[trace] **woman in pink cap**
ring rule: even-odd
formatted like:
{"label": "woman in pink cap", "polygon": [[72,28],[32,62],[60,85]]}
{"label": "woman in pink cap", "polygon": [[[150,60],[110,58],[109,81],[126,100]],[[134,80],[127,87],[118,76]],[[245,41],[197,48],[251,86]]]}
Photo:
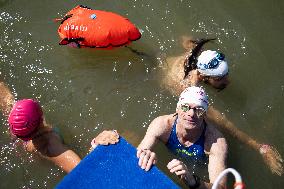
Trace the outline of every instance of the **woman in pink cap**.
{"label": "woman in pink cap", "polygon": [[24,99],[16,102],[13,107],[10,113],[8,118],[9,126],[11,134],[22,140],[24,145],[25,149],[30,152],[38,152],[42,156],[52,161],[66,172],[70,172],[81,160],[79,156],[73,151],[63,144],[63,140],[44,120],[42,110],[40,106],[37,101],[30,99]]}
{"label": "woman in pink cap", "polygon": [[[26,99],[20,100],[14,103],[14,98],[9,89],[3,82],[0,82],[0,107],[4,115],[8,116],[9,127],[12,135],[20,139],[23,143],[24,148],[29,152],[33,153],[36,152],[41,156],[53,162],[63,170],[68,173],[77,166],[81,159],[76,153],[69,148],[63,143],[63,139],[59,136],[58,132],[55,132],[53,128],[45,122],[42,110],[38,102],[32,99]],[[104,145],[113,144],[118,142],[118,135],[116,132],[108,131],[104,131],[97,136],[95,142],[95,146],[100,144]]]}

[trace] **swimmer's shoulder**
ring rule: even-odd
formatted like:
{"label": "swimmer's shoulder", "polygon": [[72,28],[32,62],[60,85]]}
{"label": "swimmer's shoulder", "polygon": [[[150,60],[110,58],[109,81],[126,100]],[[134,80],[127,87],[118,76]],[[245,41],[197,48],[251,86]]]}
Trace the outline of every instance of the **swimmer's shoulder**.
{"label": "swimmer's shoulder", "polygon": [[225,138],[223,134],[212,124],[208,123],[206,127],[205,136],[205,147],[206,151],[210,151],[210,150],[214,143],[216,146],[216,143],[219,147],[224,146],[225,146],[224,149],[227,145],[227,143]]}
{"label": "swimmer's shoulder", "polygon": [[217,138],[221,138],[225,137],[223,135],[217,128],[214,124],[206,122],[206,127],[205,136],[207,137],[211,137],[216,139]]}
{"label": "swimmer's shoulder", "polygon": [[176,117],[175,118],[174,114],[170,114],[168,115],[163,115],[156,118],[155,118],[151,124],[152,129],[150,130],[155,131],[156,134],[155,135],[159,137],[162,141],[167,141],[168,138],[172,128],[172,126]]}
{"label": "swimmer's shoulder", "polygon": [[169,127],[171,124],[172,123],[173,123],[175,119],[175,115],[174,117],[175,114],[168,114],[170,115],[165,115],[159,116],[152,121],[152,123],[157,124],[165,128]]}

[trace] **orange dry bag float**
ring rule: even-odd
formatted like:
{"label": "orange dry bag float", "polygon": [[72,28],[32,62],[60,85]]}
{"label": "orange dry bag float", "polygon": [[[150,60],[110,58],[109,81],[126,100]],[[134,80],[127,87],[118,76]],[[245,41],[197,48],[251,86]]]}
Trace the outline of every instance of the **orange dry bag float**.
{"label": "orange dry bag float", "polygon": [[114,13],[98,10],[94,10],[84,6],[79,5],[67,13],[64,18],[60,19],[61,23],[58,30],[59,35],[62,40],[60,41],[59,45],[70,45],[78,47],[85,47],[108,48],[115,47],[129,44],[132,41],[138,40],[141,36],[139,30],[126,18]]}

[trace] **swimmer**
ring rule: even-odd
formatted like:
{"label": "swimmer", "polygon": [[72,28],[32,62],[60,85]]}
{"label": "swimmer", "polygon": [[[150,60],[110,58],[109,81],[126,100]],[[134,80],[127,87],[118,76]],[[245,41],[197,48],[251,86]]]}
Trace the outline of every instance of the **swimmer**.
{"label": "swimmer", "polygon": [[51,126],[46,123],[44,119],[42,110],[38,102],[34,100],[30,99],[24,99],[16,102],[13,107],[11,111],[8,119],[10,132],[11,132],[12,136],[20,138],[24,147],[27,151],[33,153],[37,152],[43,157],[53,162],[63,170],[68,173],[80,162],[80,158],[74,151],[70,150],[67,146],[63,144],[63,140],[60,136]]}
{"label": "swimmer", "polygon": [[196,41],[186,38],[183,40],[190,40],[186,42],[183,42],[186,49],[193,48],[189,51],[180,56],[176,57],[171,57],[166,60],[166,65],[162,68],[163,74],[162,86],[169,90],[172,94],[177,95],[181,93],[186,87],[199,85],[202,82],[208,84],[217,89],[221,90],[227,87],[229,80],[228,75],[229,71],[227,62],[225,58],[225,55],[217,51],[209,50],[203,51],[200,55],[200,52],[204,44],[205,44],[215,39],[203,39]]}
{"label": "swimmer", "polygon": [[[147,172],[157,160],[156,155],[152,150],[154,145],[158,140],[162,142],[175,154],[179,157],[202,159],[209,154],[208,172],[210,182],[208,183],[201,181],[197,175],[193,175],[191,167],[187,167],[183,162],[177,159],[174,159],[167,164],[167,167],[171,173],[175,174],[181,178],[186,183],[189,188],[210,188],[219,175],[226,167],[227,147],[227,143],[224,137],[213,125],[208,123],[205,119],[208,106],[208,98],[204,90],[199,87],[192,86],[185,89],[181,94],[178,101],[175,113],[167,115],[160,116],[154,119],[149,126],[145,136],[137,148],[137,156],[139,159],[138,165]],[[219,188],[226,188],[226,177],[219,184]]]}
{"label": "swimmer", "polygon": [[[227,62],[224,54],[216,51],[208,50],[201,52],[204,44],[215,39],[207,39],[195,40],[186,36],[182,36],[182,45],[186,51],[185,53],[177,57],[166,58],[166,63],[162,69],[163,73],[162,87],[168,89],[173,95],[177,95],[188,86],[197,86],[203,83],[207,84],[219,90],[225,89],[229,83],[229,71]],[[283,161],[281,156],[275,148],[267,144],[260,143],[239,129],[221,113],[213,107],[209,106],[206,120],[212,123],[218,127],[221,130],[228,133],[256,151],[261,154],[265,163],[270,169],[274,173],[278,175],[283,175]]]}
{"label": "swimmer", "polygon": [[[0,107],[4,115],[8,116],[9,128],[12,137],[19,139],[26,151],[39,154],[42,157],[51,161],[58,166],[64,171],[68,173],[74,168],[78,165],[81,159],[77,154],[64,144],[63,140],[58,132],[48,124],[46,122],[44,118],[42,110],[38,102],[32,99],[26,99],[20,100],[14,103],[14,98],[11,92],[7,86],[2,82],[0,84],[1,97],[0,95]],[[112,132],[105,131],[96,136],[96,145],[106,145],[116,143],[117,141],[113,139],[114,135],[117,136]]]}

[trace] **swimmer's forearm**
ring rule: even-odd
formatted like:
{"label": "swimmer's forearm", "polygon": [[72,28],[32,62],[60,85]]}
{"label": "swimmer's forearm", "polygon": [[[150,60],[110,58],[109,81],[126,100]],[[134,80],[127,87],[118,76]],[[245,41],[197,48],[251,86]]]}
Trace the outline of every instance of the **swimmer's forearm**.
{"label": "swimmer's forearm", "polygon": [[2,113],[6,116],[8,116],[10,111],[11,110],[14,103],[14,97],[10,90],[4,83],[5,82],[0,82],[0,106]]}
{"label": "swimmer's forearm", "polygon": [[68,150],[56,157],[48,157],[48,159],[49,159],[62,169],[64,171],[67,173],[71,172],[76,166],[80,163],[81,159],[75,152],[71,150]]}
{"label": "swimmer's forearm", "polygon": [[259,149],[261,145],[255,140],[248,135],[242,131],[238,129],[234,126],[232,122],[228,121],[227,121],[225,125],[225,128],[229,130],[232,135],[237,138],[244,143],[248,145],[256,150],[258,150]]}
{"label": "swimmer's forearm", "polygon": [[154,136],[147,136],[147,134],[138,146],[137,149],[142,149],[140,150],[146,149],[151,150],[154,146],[156,144],[157,140]]}
{"label": "swimmer's forearm", "polygon": [[152,149],[152,146],[154,146],[150,144],[142,141],[138,146],[137,149],[141,150],[146,149]]}
{"label": "swimmer's forearm", "polygon": [[207,119],[216,126],[220,128],[221,130],[225,130],[225,131],[244,143],[256,150],[259,150],[260,146],[261,146],[256,140],[252,138],[248,135],[234,126],[234,124],[226,118],[226,116],[221,114],[219,111],[215,109],[212,106],[208,108]]}

